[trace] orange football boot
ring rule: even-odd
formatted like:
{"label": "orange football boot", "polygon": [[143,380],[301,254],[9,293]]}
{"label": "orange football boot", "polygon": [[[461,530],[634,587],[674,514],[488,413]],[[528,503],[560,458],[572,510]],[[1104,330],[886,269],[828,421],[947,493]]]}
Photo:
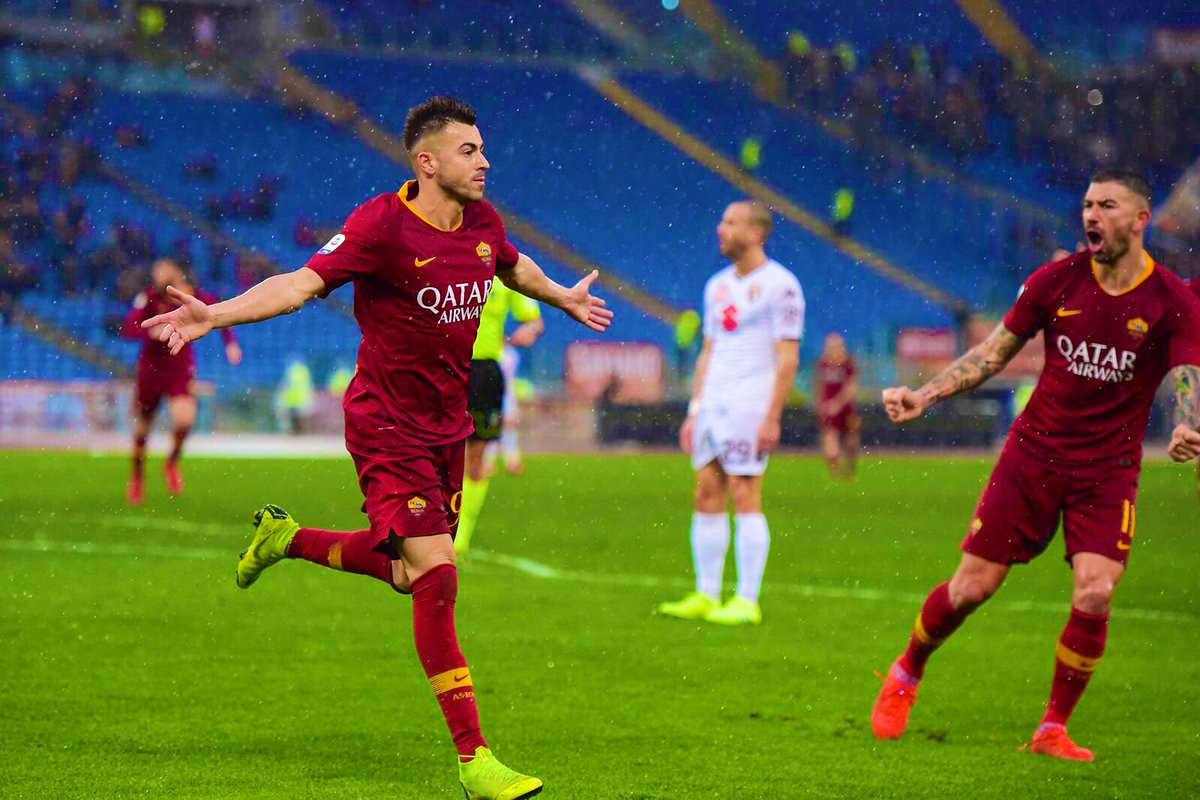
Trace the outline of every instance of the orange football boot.
{"label": "orange football boot", "polygon": [[1059,726],[1050,726],[1036,732],[1027,747],[1033,753],[1071,760],[1089,762],[1094,760],[1093,752],[1074,743],[1069,736],[1065,727]]}
{"label": "orange football boot", "polygon": [[140,505],[144,499],[144,478],[140,475],[132,475],[127,482],[126,495],[127,502],[131,505]]}
{"label": "orange football boot", "polygon": [[172,495],[178,495],[182,493],[184,489],[184,482],[177,462],[167,461],[164,465],[164,474],[168,492]]}
{"label": "orange football boot", "polygon": [[872,709],[871,722],[874,735],[879,739],[897,739],[903,734],[907,726],[910,712],[917,699],[917,687],[895,677],[890,671],[883,678],[883,685]]}

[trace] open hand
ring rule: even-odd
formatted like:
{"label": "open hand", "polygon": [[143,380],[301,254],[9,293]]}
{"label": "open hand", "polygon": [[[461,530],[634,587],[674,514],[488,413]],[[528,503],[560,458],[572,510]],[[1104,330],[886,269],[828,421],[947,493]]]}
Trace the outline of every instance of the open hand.
{"label": "open hand", "polygon": [[885,389],[882,394],[882,398],[885,409],[891,421],[898,423],[909,421],[922,415],[928,407],[928,401],[924,396],[906,387],[895,387]]}
{"label": "open hand", "polygon": [[595,331],[602,332],[608,328],[613,317],[613,312],[605,307],[607,303],[602,299],[591,295],[589,290],[591,285],[598,276],[598,271],[594,270],[567,291],[561,308],[570,316]]}
{"label": "open hand", "polygon": [[193,296],[168,285],[166,292],[179,303],[180,307],[170,312],[153,317],[142,322],[141,327],[148,329],[161,326],[157,333],[157,340],[167,343],[171,354],[175,356],[187,343],[197,340],[213,329],[212,315],[208,306]]}

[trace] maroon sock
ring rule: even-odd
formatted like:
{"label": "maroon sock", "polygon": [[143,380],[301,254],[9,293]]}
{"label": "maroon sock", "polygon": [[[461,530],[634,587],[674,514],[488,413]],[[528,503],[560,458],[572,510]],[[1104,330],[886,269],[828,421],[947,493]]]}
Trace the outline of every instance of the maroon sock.
{"label": "maroon sock", "polygon": [[481,732],[472,680],[466,660],[457,642],[454,613],[458,582],[456,568],[449,564],[442,564],[421,575],[412,585],[414,637],[417,652],[451,733],[456,748],[460,756],[473,756],[476,748],[488,746]]}
{"label": "maroon sock", "polygon": [[947,581],[934,588],[927,597],[917,619],[906,651],[899,659],[899,666],[910,676],[919,680],[923,675],[928,658],[962,623],[970,613],[956,610],[951,602]]}
{"label": "maroon sock", "polygon": [[354,531],[340,531],[309,528],[300,528],[296,533],[288,549],[288,557],[302,559],[339,570],[373,577],[392,585],[392,565],[389,556],[372,549],[373,538],[369,529]]}
{"label": "maroon sock", "polygon": [[1090,614],[1072,607],[1069,619],[1058,642],[1055,667],[1050,696],[1043,724],[1065,725],[1087,686],[1104,653],[1109,619],[1109,614],[1098,615]]}
{"label": "maroon sock", "polygon": [[191,427],[178,427],[173,430],[173,442],[172,449],[168,457],[168,461],[174,463],[180,459],[184,442],[191,432]]}
{"label": "maroon sock", "polygon": [[144,474],[148,436],[135,436],[132,458],[132,467],[134,477],[141,478]]}

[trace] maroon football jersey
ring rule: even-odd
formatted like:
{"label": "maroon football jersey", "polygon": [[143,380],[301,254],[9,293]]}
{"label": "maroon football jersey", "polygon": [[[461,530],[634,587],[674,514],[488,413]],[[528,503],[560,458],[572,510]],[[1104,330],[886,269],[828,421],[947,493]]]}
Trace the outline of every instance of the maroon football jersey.
{"label": "maroon football jersey", "polygon": [[[185,344],[178,354],[172,357],[167,344],[152,337],[151,331],[141,327],[141,323],[146,319],[175,310],[180,304],[168,295],[154,287],[150,287],[137,295],[122,325],[121,334],[123,338],[139,340],[143,343],[139,355],[138,372],[139,376],[151,374],[162,376],[195,372],[195,351],[192,343]],[[209,305],[219,302],[219,298],[203,289],[195,288],[192,293],[196,298]],[[225,343],[236,342],[236,336],[231,328],[223,328],[220,332]]]}
{"label": "maroon football jersey", "polygon": [[1182,364],[1200,364],[1200,303],[1181,279],[1146,255],[1145,271],[1132,286],[1118,295],[1109,295],[1100,285],[1089,253],[1084,252],[1042,266],[1029,277],[1004,320],[1005,327],[1022,338],[1031,337],[1040,329],[1045,331],[1045,365],[1029,404],[1013,425],[1012,435],[1042,458],[1052,462],[1083,463],[1117,458],[1140,462],[1142,441],[1155,392],[1169,370]]}
{"label": "maroon football jersey", "polygon": [[857,369],[854,357],[848,356],[844,361],[834,361],[823,356],[817,360],[816,368],[821,378],[822,392],[821,401],[827,401],[834,398],[842,391],[846,384],[856,376]]}
{"label": "maroon football jersey", "polygon": [[362,332],[355,377],[343,396],[347,446],[354,452],[375,451],[415,444],[434,445],[456,441],[470,434],[473,424],[467,410],[467,384],[480,311],[489,294],[496,268],[510,269],[517,263],[518,251],[507,239],[502,219],[487,201],[467,203],[460,226],[450,231],[441,230],[418,214],[410,204],[419,189],[416,181],[407,181],[398,192],[378,195],[352,211],[339,232],[305,264],[324,280],[327,292],[349,281],[354,281],[354,313]]}

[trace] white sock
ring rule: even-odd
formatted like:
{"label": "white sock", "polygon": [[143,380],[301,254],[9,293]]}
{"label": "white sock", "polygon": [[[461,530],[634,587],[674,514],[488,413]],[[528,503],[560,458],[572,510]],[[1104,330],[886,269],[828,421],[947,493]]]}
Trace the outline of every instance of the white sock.
{"label": "white sock", "polygon": [[735,514],[736,525],[737,594],[750,600],[757,601],[759,594],[769,548],[770,537],[766,517],[761,513]]}
{"label": "white sock", "polygon": [[515,428],[510,428],[502,430],[500,440],[503,457],[507,460],[519,459],[520,455],[518,432]]}
{"label": "white sock", "polygon": [[691,535],[697,590],[715,598],[720,596],[725,557],[729,545],[730,533],[729,516],[723,512],[718,514],[694,512],[692,520]]}

